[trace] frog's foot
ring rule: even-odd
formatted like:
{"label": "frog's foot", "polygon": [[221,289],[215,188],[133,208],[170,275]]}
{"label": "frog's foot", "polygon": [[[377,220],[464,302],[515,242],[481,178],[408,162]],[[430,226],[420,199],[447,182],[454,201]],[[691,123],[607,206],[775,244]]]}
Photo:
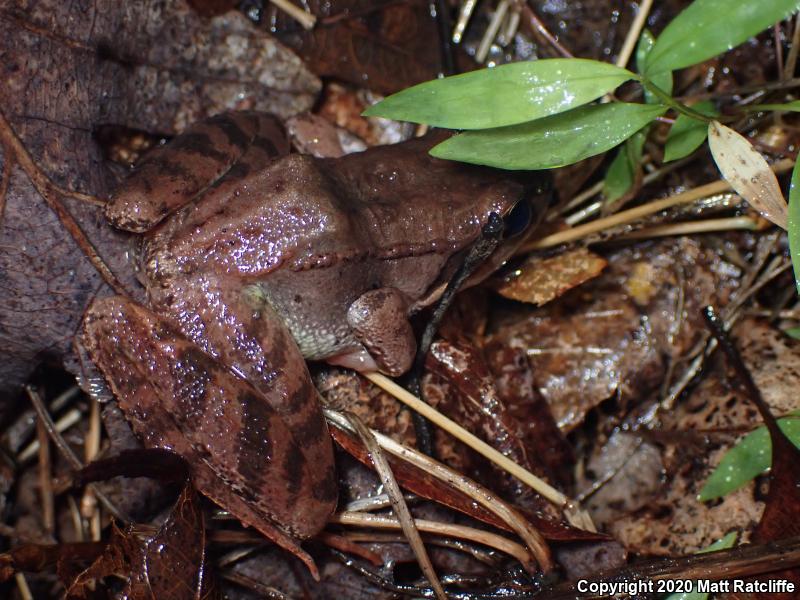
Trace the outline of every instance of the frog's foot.
{"label": "frog's foot", "polygon": [[[408,304],[404,296],[395,288],[381,288],[364,293],[351,304],[347,313],[347,320],[356,338],[365,348],[379,370],[393,376],[398,376],[409,370],[413,363],[416,350],[416,343],[413,331],[408,319]],[[355,367],[362,371],[371,369]]]}

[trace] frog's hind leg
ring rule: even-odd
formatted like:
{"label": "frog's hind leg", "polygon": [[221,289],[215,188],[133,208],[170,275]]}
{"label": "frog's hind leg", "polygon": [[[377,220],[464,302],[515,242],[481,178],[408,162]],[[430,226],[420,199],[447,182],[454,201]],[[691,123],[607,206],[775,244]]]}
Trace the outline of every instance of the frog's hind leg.
{"label": "frog's hind leg", "polygon": [[303,460],[304,454],[296,433],[273,409],[269,399],[258,389],[196,346],[164,318],[120,295],[95,301],[87,311],[82,325],[81,342],[99,369],[133,428],[147,447],[165,449],[178,453],[190,464],[195,487],[246,524],[251,526],[304,561],[317,579],[318,571],[311,557],[301,548],[297,539],[311,536],[322,528],[335,505],[335,498],[317,499],[317,488],[324,485],[313,478],[312,471],[323,468],[323,478],[332,477],[332,465],[311,465]]}
{"label": "frog's hind leg", "polygon": [[297,449],[293,463],[287,466],[295,486],[302,486],[303,492],[285,518],[290,520],[294,517],[306,520],[303,513],[316,515],[317,530],[321,528],[335,508],[338,495],[332,443],[315,389],[305,361],[288,329],[263,296],[254,288],[242,285],[239,279],[206,273],[189,279],[178,278],[169,282],[168,287],[151,290],[151,300],[156,308],[175,323],[184,335],[259,391],[259,395],[275,414],[275,419],[285,426],[287,437]]}
{"label": "frog's hind leg", "polygon": [[227,112],[196,123],[176,137],[167,145],[149,152],[106,205],[106,216],[113,225],[121,229],[140,233],[150,229],[166,217],[197,198],[228,174],[240,176],[241,172],[257,169],[289,151],[289,141],[278,119],[272,115],[253,112]]}
{"label": "frog's hind leg", "polygon": [[347,312],[347,320],[356,338],[365,348],[380,370],[392,376],[398,376],[409,370],[413,363],[416,350],[416,343],[413,330],[408,319],[408,302],[401,292],[393,288],[381,288],[364,293],[351,304]]}

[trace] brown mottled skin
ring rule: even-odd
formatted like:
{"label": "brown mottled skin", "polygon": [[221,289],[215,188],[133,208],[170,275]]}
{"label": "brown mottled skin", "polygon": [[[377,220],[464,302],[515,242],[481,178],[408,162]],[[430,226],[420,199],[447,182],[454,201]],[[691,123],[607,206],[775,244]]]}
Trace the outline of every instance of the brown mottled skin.
{"label": "brown mottled skin", "polygon": [[[364,370],[379,369],[395,376],[410,368],[416,345],[407,317],[436,298],[492,211],[505,216],[518,202],[545,198],[538,180],[434,159],[426,153],[436,140],[425,138],[329,160],[288,153],[288,142],[274,117],[253,113],[227,113],[195,125],[165,147],[150,154],[109,203],[106,214],[115,226],[145,233],[140,259],[143,279],[153,312],[119,297],[97,301],[86,314],[82,342],[111,387],[128,419],[148,446],[172,448],[190,460],[199,489],[243,521],[310,562],[294,541],[320,531],[337,502],[331,442],[304,359],[322,359]],[[517,245],[512,240],[497,251],[493,264],[506,259]]]}

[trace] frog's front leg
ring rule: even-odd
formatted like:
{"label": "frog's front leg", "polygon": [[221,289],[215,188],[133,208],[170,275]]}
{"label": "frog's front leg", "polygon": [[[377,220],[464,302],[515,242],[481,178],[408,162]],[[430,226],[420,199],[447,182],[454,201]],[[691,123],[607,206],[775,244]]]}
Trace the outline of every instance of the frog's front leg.
{"label": "frog's front leg", "polygon": [[416,342],[413,330],[408,319],[408,303],[404,295],[396,288],[382,288],[365,292],[350,305],[347,312],[347,320],[355,337],[365,348],[380,370],[392,376],[398,376],[408,371],[412,366],[416,351]]}

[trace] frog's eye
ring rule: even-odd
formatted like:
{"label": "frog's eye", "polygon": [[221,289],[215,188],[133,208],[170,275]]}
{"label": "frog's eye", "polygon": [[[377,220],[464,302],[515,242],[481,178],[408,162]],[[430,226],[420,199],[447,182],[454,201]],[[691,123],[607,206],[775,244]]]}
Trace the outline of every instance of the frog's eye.
{"label": "frog's eye", "polygon": [[508,238],[516,236],[524,232],[531,223],[533,214],[531,203],[525,199],[518,202],[504,218],[504,237]]}

